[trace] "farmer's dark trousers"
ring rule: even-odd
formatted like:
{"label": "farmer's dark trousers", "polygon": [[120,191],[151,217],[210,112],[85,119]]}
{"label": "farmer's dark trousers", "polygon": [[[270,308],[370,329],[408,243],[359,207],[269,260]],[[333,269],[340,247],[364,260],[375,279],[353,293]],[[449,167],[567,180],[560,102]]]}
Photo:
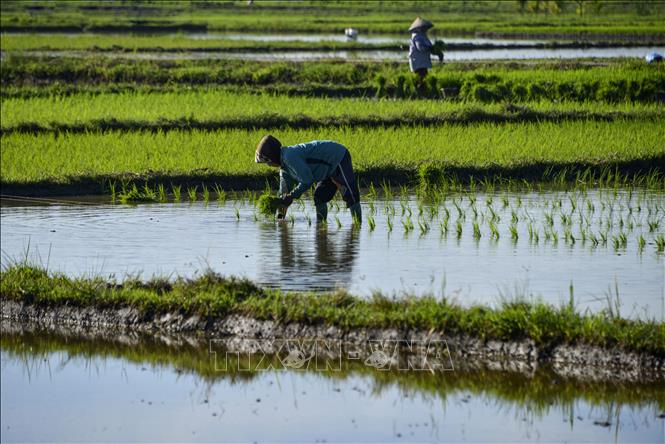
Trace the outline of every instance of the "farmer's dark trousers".
{"label": "farmer's dark trousers", "polygon": [[340,163],[331,176],[318,183],[314,191],[314,201],[317,208],[330,201],[338,190],[342,193],[343,199],[349,208],[360,202],[359,189],[353,170],[352,162],[350,153],[347,151]]}

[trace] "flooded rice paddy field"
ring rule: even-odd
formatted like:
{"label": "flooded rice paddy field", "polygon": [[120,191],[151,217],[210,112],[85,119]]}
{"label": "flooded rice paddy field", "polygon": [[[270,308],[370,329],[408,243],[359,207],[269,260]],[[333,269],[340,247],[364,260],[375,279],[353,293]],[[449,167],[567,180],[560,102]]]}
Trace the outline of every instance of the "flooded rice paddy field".
{"label": "flooded rice paddy field", "polygon": [[[183,441],[360,442],[525,442],[546,441],[609,442],[661,442],[665,425],[662,383],[628,383],[581,381],[562,378],[544,368],[528,376],[501,371],[458,369],[452,372],[380,371],[358,363],[344,362],[340,367],[326,371],[286,368],[276,356],[264,357],[271,365],[245,372],[242,362],[232,359],[226,368],[217,367],[210,348],[148,338],[138,341],[131,337],[110,341],[12,331],[3,333],[1,347],[2,373],[0,396],[2,401],[1,420],[3,441]],[[222,356],[223,348],[213,350]]]}
{"label": "flooded rice paddy field", "polygon": [[626,317],[665,320],[665,197],[663,193],[643,190],[594,190],[582,191],[443,193],[422,200],[406,192],[380,197],[372,192],[363,198],[364,221],[361,227],[354,227],[342,201],[333,201],[327,225],[317,227],[311,199],[296,201],[284,222],[263,218],[252,202],[257,192],[240,199],[132,205],[68,201],[41,205],[12,204],[5,198],[1,210],[3,264],[26,257],[53,270],[73,275],[130,276],[193,276],[208,267],[222,274],[248,277],[261,285],[289,290],[330,290],[342,287],[355,294],[368,297],[375,291],[397,296],[430,294],[450,298],[466,305],[474,303],[494,304],[503,298],[525,297],[540,298],[557,305],[568,301],[572,290],[577,308],[595,311],[612,308]]}
{"label": "flooded rice paddy field", "polygon": [[[403,61],[407,58],[405,51],[390,51],[386,50],[370,51],[365,50],[309,51],[285,51],[276,50],[267,52],[188,51],[168,52],[154,52],[146,51],[120,52],[110,51],[101,53],[106,57],[128,59],[153,60],[213,60],[236,59],[264,61],[300,61],[337,59],[355,61]],[[538,48],[514,49],[486,49],[451,51],[445,52],[445,61],[484,60],[498,60],[507,59],[526,60],[549,59],[604,58],[638,58],[643,59],[648,53],[656,52],[661,54],[665,53],[665,47],[632,47],[628,48],[575,48],[545,49]],[[29,51],[32,55],[52,57],[89,57],[91,52],[75,50],[45,51]],[[5,58],[5,51],[0,54]]]}

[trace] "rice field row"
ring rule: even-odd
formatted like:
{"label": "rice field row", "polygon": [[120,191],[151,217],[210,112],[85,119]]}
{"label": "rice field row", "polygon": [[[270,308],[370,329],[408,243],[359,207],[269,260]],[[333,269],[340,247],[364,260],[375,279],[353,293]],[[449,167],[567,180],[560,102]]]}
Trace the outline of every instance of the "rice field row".
{"label": "rice field row", "polygon": [[619,118],[649,119],[665,117],[663,107],[655,104],[623,103],[612,105],[596,102],[586,103],[574,102],[554,103],[547,101],[529,102],[524,106],[512,107],[501,104],[479,104],[431,100],[385,99],[373,99],[351,98],[334,100],[321,98],[280,96],[271,94],[254,94],[211,89],[162,93],[80,94],[60,96],[3,99],[0,113],[3,132],[22,128],[56,129],[71,130],[75,126],[94,130],[105,122],[109,126],[131,129],[160,125],[171,120],[202,124],[234,120],[238,126],[245,120],[247,126],[270,127],[270,121],[307,117],[319,121],[358,123],[357,120],[373,118],[379,124],[386,124],[393,120],[412,124],[431,119],[448,120],[461,123],[504,118],[539,120],[574,118],[611,120]]}
{"label": "rice field row", "polygon": [[20,94],[15,88],[48,87],[54,93],[70,91],[75,84],[77,92],[93,86],[98,90],[115,91],[127,84],[144,88],[149,85],[169,87],[174,85],[201,86],[235,86],[239,89],[322,96],[344,95],[349,96],[432,97],[442,98],[441,89],[450,91],[448,99],[479,102],[526,101],[598,101],[614,103],[659,101],[659,92],[665,90],[665,74],[659,67],[647,65],[640,61],[611,62],[608,66],[587,65],[571,62],[532,64],[474,64],[454,63],[437,66],[428,78],[424,92],[416,88],[413,77],[404,64],[395,63],[285,62],[260,63],[243,61],[170,61],[126,60],[91,56],[80,59],[63,57],[18,57],[10,55],[3,59],[1,75],[3,89],[10,88],[13,95]]}
{"label": "rice field row", "polygon": [[[398,191],[384,182],[381,188],[371,185],[362,196],[364,211],[364,225],[369,232],[410,234],[417,233],[420,237],[437,232],[442,237],[455,239],[470,238],[477,242],[484,238],[493,243],[505,238],[516,244],[521,240],[531,245],[607,247],[617,251],[626,251],[629,245],[640,254],[649,247],[658,253],[665,253],[665,203],[661,190],[655,191],[644,188],[606,188],[596,189],[580,188],[572,191],[558,192],[547,191],[515,193],[495,190],[455,192],[444,188],[436,188],[414,195],[408,187],[401,187]],[[120,203],[151,202],[202,202],[226,206],[229,199],[233,199],[233,209],[237,222],[250,217],[244,209],[249,205],[252,221],[263,220],[257,191],[229,194],[219,187],[208,188],[205,184],[184,188],[180,186],[167,187],[162,184],[154,188],[146,184],[143,188],[110,182],[111,201]],[[315,220],[315,209],[310,205],[311,195],[297,201],[290,207],[286,222],[294,224],[296,219],[303,219],[310,227]],[[329,224],[342,228],[340,215],[346,213],[344,204],[338,196],[330,204]]]}
{"label": "rice field row", "polygon": [[343,32],[345,27],[354,27],[365,33],[405,33],[412,16],[424,14],[436,24],[435,31],[439,35],[510,34],[555,37],[585,35],[609,35],[613,37],[662,35],[663,7],[660,2],[603,2],[600,6],[572,1],[543,2],[536,4],[509,1],[457,2],[430,2],[425,6],[417,2],[387,2],[364,4],[360,2],[257,2],[249,8],[245,2],[207,2],[146,4],[129,6],[122,2],[114,2],[106,8],[99,8],[68,2],[44,2],[42,7],[50,12],[49,16],[31,13],[25,6],[41,4],[37,2],[24,3],[7,0],[3,3],[1,26],[6,31],[53,31],[78,32],[85,31],[148,32],[201,31],[284,32]]}
{"label": "rice field row", "polygon": [[[353,156],[354,166],[360,174],[371,169],[391,168],[403,174],[413,174],[423,163],[434,163],[441,167],[493,168],[498,170],[515,167],[527,168],[540,165],[573,165],[580,164],[601,165],[616,162],[662,158],[665,153],[665,127],[661,118],[653,121],[577,122],[496,125],[484,123],[464,126],[446,124],[435,127],[382,128],[330,128],[326,131],[288,129],[272,132],[286,145],[317,139],[336,140],[349,148]],[[253,162],[254,148],[265,132],[249,130],[195,131],[108,133],[40,135],[9,134],[2,137],[2,164],[1,179],[3,184],[45,181],[65,183],[71,180],[129,174],[138,179],[155,174],[174,175],[201,174],[267,176],[273,172]]]}

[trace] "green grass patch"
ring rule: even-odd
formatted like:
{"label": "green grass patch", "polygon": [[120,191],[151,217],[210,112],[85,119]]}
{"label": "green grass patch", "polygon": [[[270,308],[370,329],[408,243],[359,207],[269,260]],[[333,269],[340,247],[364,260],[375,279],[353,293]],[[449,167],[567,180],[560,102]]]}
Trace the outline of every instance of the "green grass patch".
{"label": "green grass patch", "polygon": [[334,325],[344,329],[365,328],[435,329],[446,334],[463,334],[486,339],[512,340],[530,338],[541,348],[547,349],[559,344],[589,344],[604,347],[614,347],[661,356],[665,355],[665,323],[653,321],[620,319],[612,316],[611,311],[595,314],[580,314],[569,305],[558,308],[540,303],[517,301],[504,302],[497,308],[478,306],[466,308],[432,297],[409,297],[398,299],[377,295],[368,300],[355,297],[342,291],[334,293],[291,293],[262,289],[247,280],[227,278],[208,272],[195,279],[179,278],[173,281],[156,278],[147,282],[128,280],[122,283],[106,281],[100,278],[71,278],[27,265],[16,264],[4,269],[0,275],[0,294],[3,299],[21,301],[42,306],[57,306],[61,305],[106,308],[133,307],[146,314],[173,312],[196,314],[212,318],[225,316],[236,313],[286,323],[293,322]]}

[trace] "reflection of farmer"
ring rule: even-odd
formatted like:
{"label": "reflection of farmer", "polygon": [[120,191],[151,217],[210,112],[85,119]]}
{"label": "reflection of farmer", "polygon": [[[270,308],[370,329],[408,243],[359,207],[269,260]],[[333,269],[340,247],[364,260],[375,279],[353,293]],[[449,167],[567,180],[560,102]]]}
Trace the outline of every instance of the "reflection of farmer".
{"label": "reflection of farmer", "polygon": [[417,74],[422,82],[428,71],[432,66],[431,59],[431,54],[437,55],[442,62],[443,54],[441,50],[438,46],[433,45],[427,35],[427,30],[434,26],[430,21],[417,17],[411,25],[409,29],[411,33],[411,39],[409,53],[409,62],[411,71]]}
{"label": "reflection of farmer", "polygon": [[[349,227],[343,230],[331,229],[325,225],[318,226],[313,233],[300,230],[290,224],[267,224],[263,226],[262,239],[266,240],[272,249],[266,249],[279,258],[270,255],[266,256],[266,266],[261,267],[261,281],[270,285],[276,284],[286,289],[302,289],[333,290],[341,284],[350,285],[353,271],[358,252],[359,230],[355,227]],[[279,245],[279,250],[274,250],[275,244],[277,238]],[[302,239],[308,239],[312,242],[302,242]]]}
{"label": "reflection of farmer", "polygon": [[[256,150],[255,161],[259,163],[265,163],[271,166],[280,168],[280,194],[282,198],[282,204],[285,209],[296,199],[300,197],[313,183],[317,183],[314,193],[314,202],[316,207],[317,221],[325,221],[327,217],[327,204],[334,196],[338,189],[342,194],[343,198],[355,219],[361,221],[361,211],[358,186],[353,171],[350,152],[342,145],[332,141],[323,141],[319,140],[290,146],[282,147],[281,142],[271,135],[267,135],[259,143]],[[284,217],[285,210],[278,215]]]}

